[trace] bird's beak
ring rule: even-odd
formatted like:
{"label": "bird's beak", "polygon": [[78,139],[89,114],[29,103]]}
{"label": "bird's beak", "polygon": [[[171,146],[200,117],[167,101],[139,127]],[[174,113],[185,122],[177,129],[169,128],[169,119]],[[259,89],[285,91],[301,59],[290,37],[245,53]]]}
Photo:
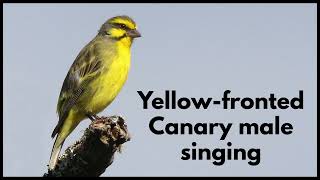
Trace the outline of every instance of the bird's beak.
{"label": "bird's beak", "polygon": [[141,34],[139,32],[139,30],[138,32],[135,28],[134,30],[131,30],[127,31],[127,35],[130,37],[135,38],[141,37]]}

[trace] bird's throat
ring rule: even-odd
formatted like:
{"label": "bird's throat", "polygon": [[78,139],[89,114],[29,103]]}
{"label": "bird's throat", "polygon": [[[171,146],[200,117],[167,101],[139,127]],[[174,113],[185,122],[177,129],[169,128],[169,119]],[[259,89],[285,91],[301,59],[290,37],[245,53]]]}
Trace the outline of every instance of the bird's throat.
{"label": "bird's throat", "polygon": [[118,45],[120,46],[124,46],[124,48],[127,47],[125,48],[130,48],[132,44],[132,38],[127,36],[124,37],[119,40],[118,41]]}

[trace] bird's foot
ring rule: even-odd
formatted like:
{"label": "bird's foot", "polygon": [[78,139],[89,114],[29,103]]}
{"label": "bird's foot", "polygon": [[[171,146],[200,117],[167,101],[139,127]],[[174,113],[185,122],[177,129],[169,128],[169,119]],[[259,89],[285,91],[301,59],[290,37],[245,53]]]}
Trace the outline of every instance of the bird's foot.
{"label": "bird's foot", "polygon": [[91,115],[87,114],[85,115],[92,121],[94,121],[94,119]]}
{"label": "bird's foot", "polygon": [[96,119],[95,120],[101,119],[102,118],[95,114],[92,116]]}
{"label": "bird's foot", "polygon": [[95,121],[101,119],[100,117],[95,114],[93,115],[89,114],[85,115],[92,121]]}

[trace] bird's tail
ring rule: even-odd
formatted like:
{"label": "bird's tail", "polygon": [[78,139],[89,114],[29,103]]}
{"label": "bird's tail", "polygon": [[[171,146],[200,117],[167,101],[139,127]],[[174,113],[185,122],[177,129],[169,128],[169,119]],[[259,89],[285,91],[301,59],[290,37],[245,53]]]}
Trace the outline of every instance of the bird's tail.
{"label": "bird's tail", "polygon": [[57,136],[54,144],[52,150],[49,163],[49,169],[52,170],[54,169],[57,163],[57,162],[59,155],[60,152],[63,144],[64,142],[64,138],[61,138],[60,134],[57,135],[59,136]]}
{"label": "bird's tail", "polygon": [[58,158],[63,144],[65,140],[68,136],[75,128],[78,124],[79,124],[80,120],[84,119],[85,116],[81,115],[82,114],[79,115],[78,113],[71,110],[68,114],[67,118],[62,122],[64,122],[58,130],[55,129],[53,135],[56,133],[57,135],[51,154],[49,164],[49,170],[50,170],[54,169],[57,163]]}

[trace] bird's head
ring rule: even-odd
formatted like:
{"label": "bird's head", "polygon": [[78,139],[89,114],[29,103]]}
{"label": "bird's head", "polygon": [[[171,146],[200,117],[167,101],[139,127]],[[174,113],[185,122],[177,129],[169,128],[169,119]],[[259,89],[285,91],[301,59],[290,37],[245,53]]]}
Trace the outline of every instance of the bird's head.
{"label": "bird's head", "polygon": [[107,36],[109,38],[117,41],[121,41],[126,42],[131,44],[132,40],[135,38],[141,37],[141,35],[137,29],[136,23],[129,17],[124,15],[122,16],[118,16],[111,18],[104,23],[101,27],[99,31],[99,35]]}

